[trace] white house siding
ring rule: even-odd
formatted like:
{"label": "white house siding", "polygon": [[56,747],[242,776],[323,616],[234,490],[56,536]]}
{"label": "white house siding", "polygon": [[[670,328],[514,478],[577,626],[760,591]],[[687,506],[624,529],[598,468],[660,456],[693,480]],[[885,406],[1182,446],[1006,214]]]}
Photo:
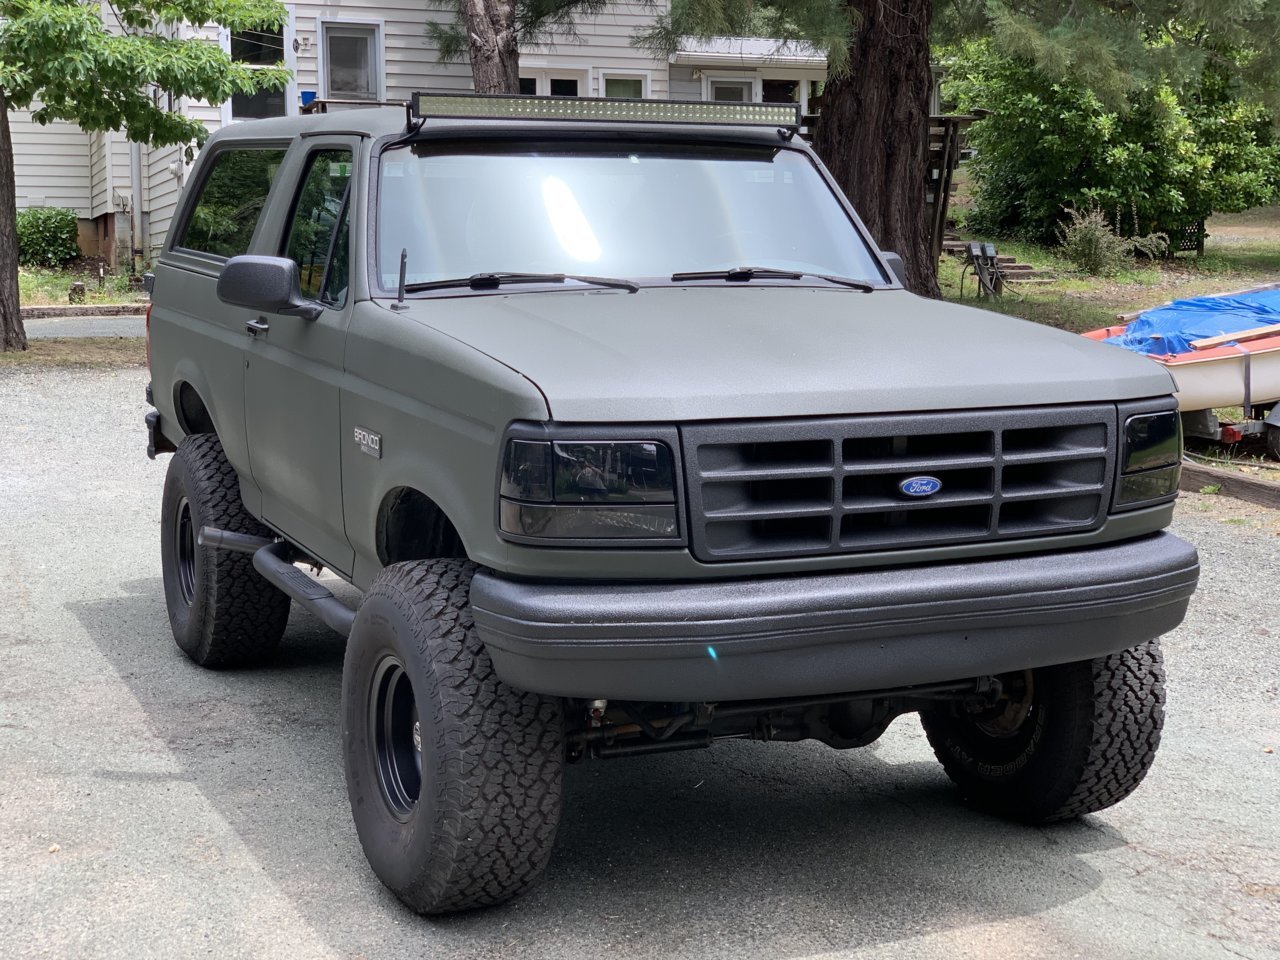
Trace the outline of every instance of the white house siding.
{"label": "white house siding", "polygon": [[75,210],[79,218],[87,218],[91,215],[90,174],[88,162],[88,137],[77,125],[63,121],[43,125],[33,122],[28,111],[14,111],[8,114],[14,154],[17,204],[19,209],[36,206],[69,208]]}
{"label": "white house siding", "polygon": [[387,100],[405,101],[414,90],[463,91],[471,89],[470,67],[464,63],[440,64],[425,35],[425,25],[428,20],[445,21],[452,15],[439,11],[427,10],[422,0],[360,0],[356,2],[295,3],[289,5],[293,12],[295,37],[298,45],[296,73],[297,89],[322,94],[319,60],[323,43],[320,33],[322,21],[373,24],[381,29],[383,65],[383,95]]}
{"label": "white house siding", "polygon": [[655,60],[649,53],[631,44],[635,34],[651,25],[657,15],[667,8],[666,0],[659,0],[651,5],[636,3],[619,3],[610,5],[596,17],[582,19],[576,24],[577,40],[559,39],[550,44],[522,49],[520,58],[521,74],[528,77],[538,69],[580,71],[586,76],[588,86],[581,94],[589,96],[604,96],[604,77],[611,74],[646,78],[646,97],[654,99],[668,99],[668,65],[665,59]]}
{"label": "white house siding", "polygon": [[95,132],[88,135],[88,158],[90,177],[90,199],[91,203],[90,216],[95,218],[115,210],[112,195],[111,172],[106,141],[108,134]]}
{"label": "white house siding", "polygon": [[702,100],[702,82],[700,77],[694,77],[694,68],[690,66],[678,65],[670,65],[669,72],[670,98],[674,100]]}

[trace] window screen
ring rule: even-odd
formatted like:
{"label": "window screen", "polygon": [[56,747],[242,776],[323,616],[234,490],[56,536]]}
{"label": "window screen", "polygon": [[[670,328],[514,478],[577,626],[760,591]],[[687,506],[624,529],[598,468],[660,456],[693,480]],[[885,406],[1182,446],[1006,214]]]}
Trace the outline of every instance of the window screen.
{"label": "window screen", "polygon": [[342,25],[325,27],[326,63],[328,96],[335,99],[378,100],[377,72],[379,68],[376,49],[377,29],[372,27]]}
{"label": "window screen", "polygon": [[337,306],[344,301],[347,283],[346,198],[352,171],[352,152],[344,149],[325,149],[312,154],[296,200],[285,246],[285,254],[299,265],[300,289],[304,297]]}
{"label": "window screen", "polygon": [[285,155],[284,148],[248,149],[221,150],[213,159],[212,167],[201,188],[188,221],[175,246],[228,258],[246,253],[275,176]]}

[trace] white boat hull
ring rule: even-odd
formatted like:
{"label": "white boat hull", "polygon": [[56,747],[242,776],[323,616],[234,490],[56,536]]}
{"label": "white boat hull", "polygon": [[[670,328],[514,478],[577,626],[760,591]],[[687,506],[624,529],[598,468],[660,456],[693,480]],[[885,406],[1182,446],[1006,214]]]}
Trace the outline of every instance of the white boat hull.
{"label": "white boat hull", "polygon": [[1247,362],[1245,354],[1197,358],[1182,354],[1171,362],[1155,357],[1170,371],[1177,385],[1177,397],[1180,409],[1190,411],[1242,405],[1246,399],[1246,361],[1249,365],[1248,399],[1255,404],[1280,400],[1280,348],[1253,352]]}

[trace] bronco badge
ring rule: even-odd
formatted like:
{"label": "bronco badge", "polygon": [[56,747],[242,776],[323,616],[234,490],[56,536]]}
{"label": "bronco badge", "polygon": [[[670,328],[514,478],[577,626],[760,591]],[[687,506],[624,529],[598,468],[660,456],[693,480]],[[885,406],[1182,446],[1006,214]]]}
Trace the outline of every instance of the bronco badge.
{"label": "bronco badge", "polygon": [[376,458],[381,459],[381,435],[357,425],[354,429],[354,439],[362,452]]}

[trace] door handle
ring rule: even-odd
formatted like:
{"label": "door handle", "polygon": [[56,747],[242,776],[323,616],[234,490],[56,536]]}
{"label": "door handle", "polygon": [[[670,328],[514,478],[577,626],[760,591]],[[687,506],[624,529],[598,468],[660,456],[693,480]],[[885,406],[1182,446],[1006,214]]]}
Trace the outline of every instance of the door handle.
{"label": "door handle", "polygon": [[245,321],[245,326],[249,335],[255,337],[260,333],[266,333],[269,329],[269,324],[265,317],[259,317]]}

